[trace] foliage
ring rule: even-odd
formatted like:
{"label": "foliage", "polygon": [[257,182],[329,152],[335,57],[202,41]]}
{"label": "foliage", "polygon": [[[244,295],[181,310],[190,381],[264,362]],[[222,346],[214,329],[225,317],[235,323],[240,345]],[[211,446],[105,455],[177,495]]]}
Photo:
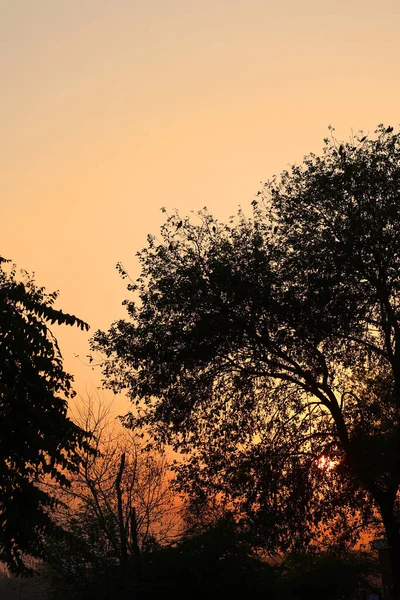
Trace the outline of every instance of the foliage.
{"label": "foliage", "polygon": [[64,372],[61,354],[56,341],[48,327],[48,322],[78,326],[87,330],[88,326],[83,321],[52,307],[58,293],[47,294],[44,288],[40,287],[25,273],[23,281],[18,281],[15,267],[6,268],[6,259],[0,259],[0,455],[0,558],[15,573],[27,572],[23,559],[24,553],[41,558],[44,547],[44,536],[58,530],[49,511],[54,506],[55,498],[42,487],[43,481],[50,479],[63,486],[69,486],[68,474],[79,467],[79,449],[87,444],[86,433],[67,417],[67,401],[74,395],[71,376]]}
{"label": "foliage", "polygon": [[371,577],[376,576],[379,570],[373,558],[366,552],[323,552],[289,555],[279,567],[280,574],[279,578],[280,598],[318,600],[322,599],[331,600],[365,599],[367,593],[372,591]]}
{"label": "foliage", "polygon": [[[115,563],[104,561],[100,564],[93,562],[85,563],[82,559],[83,554],[79,547],[79,536],[75,547],[77,554],[73,555],[67,550],[66,555],[72,559],[70,565],[68,559],[64,558],[65,564],[61,570],[54,569],[51,590],[51,598],[78,600],[94,598],[98,600],[109,600],[120,597],[180,598],[191,597],[198,598],[210,593],[213,598],[218,594],[225,596],[249,593],[267,593],[272,592],[275,580],[274,569],[253,556],[247,545],[243,544],[238,536],[234,522],[226,518],[214,524],[200,534],[184,538],[177,543],[158,548],[150,549],[142,554],[142,570],[138,577],[134,562],[130,562],[123,590],[118,591],[119,581]],[[60,552],[60,560],[64,555],[62,546]]]}
{"label": "foliage", "polygon": [[[369,576],[376,574],[376,565],[368,554],[343,552],[339,553],[326,552],[290,555],[282,562],[270,564],[256,554],[231,515],[227,514],[199,533],[186,536],[177,543],[143,553],[143,567],[139,579],[131,562],[121,597],[161,597],[169,599],[191,597],[233,597],[258,596],[270,599],[295,600],[302,598],[336,600],[363,598],[370,589]],[[70,550],[63,554],[63,546],[59,548],[60,559],[65,561],[64,567],[54,572],[51,591],[54,598],[77,600],[95,598],[99,600],[109,600],[117,597],[118,573],[112,561],[96,563],[93,559],[88,563],[83,560],[82,538],[78,537],[75,546],[76,554],[72,554]]]}
{"label": "foliage", "polygon": [[118,597],[116,591],[118,587],[120,571],[118,561],[114,553],[110,548],[110,543],[98,520],[93,515],[81,513],[75,516],[71,516],[66,524],[68,533],[60,539],[48,540],[46,561],[43,571],[43,575],[47,582],[49,598],[56,600],[75,600],[95,598],[99,600]]}
{"label": "foliage", "polygon": [[260,540],[271,550],[305,546],[320,536],[333,518],[334,533],[354,531],[372,518],[374,508],[380,513],[392,551],[392,572],[400,555],[400,536],[397,512],[400,469],[400,337],[399,308],[400,280],[400,134],[380,125],[373,137],[358,134],[348,143],[338,143],[333,136],[326,140],[322,156],[311,155],[264,186],[253,203],[253,218],[240,214],[224,226],[203,210],[195,215],[196,220],[171,214],[162,228],[160,241],[149,235],[148,245],[139,255],[143,271],[137,282],[127,286],[135,298],[126,302],[128,319],[115,322],[108,332],[96,332],[92,342],[93,350],[105,352],[103,367],[106,384],[117,392],[126,388],[137,410],[125,419],[128,426],[148,426],[160,439],[172,442],[188,459],[178,470],[182,489],[201,498],[213,493],[225,496],[254,527]]}
{"label": "foliage", "polygon": [[201,533],[187,537],[175,545],[148,556],[148,560],[145,564],[143,588],[152,597],[163,596],[167,598],[202,597],[242,597],[262,594],[267,598],[274,598],[275,570],[253,553],[249,545],[242,537],[233,519],[228,514]]}
{"label": "foliage", "polygon": [[46,563],[51,595],[55,598],[119,598],[127,585],[133,585],[135,579],[141,575],[143,557],[174,539],[179,529],[179,512],[170,481],[167,462],[163,455],[145,451],[138,436],[122,427],[119,421],[112,418],[111,405],[89,396],[86,400],[81,397],[76,410],[75,421],[91,434],[96,453],[87,452],[83,454],[79,470],[73,475],[70,488],[62,490],[60,507],[57,514],[59,521],[68,533],[61,542],[57,538],[48,544]]}

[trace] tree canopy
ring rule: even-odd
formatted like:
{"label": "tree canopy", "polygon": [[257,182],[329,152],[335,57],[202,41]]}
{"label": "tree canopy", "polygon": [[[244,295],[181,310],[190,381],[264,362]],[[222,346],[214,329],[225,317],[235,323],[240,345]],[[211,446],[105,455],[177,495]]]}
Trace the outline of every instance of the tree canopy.
{"label": "tree canopy", "polygon": [[72,377],[64,371],[61,354],[56,341],[48,326],[48,322],[75,325],[87,330],[89,326],[81,320],[54,308],[57,293],[47,294],[43,287],[38,287],[25,272],[23,280],[18,280],[15,267],[7,268],[5,259],[0,258],[0,500],[0,558],[14,572],[18,573],[26,571],[23,558],[25,554],[40,558],[44,550],[43,540],[46,534],[57,529],[49,509],[54,505],[55,499],[42,485],[44,481],[52,480],[61,485],[68,485],[68,472],[77,468],[79,464],[78,448],[87,443],[85,431],[73,423],[67,416],[67,400],[75,395],[72,386]]}
{"label": "tree canopy", "polygon": [[[254,200],[252,218],[241,212],[227,224],[220,223],[204,210],[187,219],[175,213],[167,217],[159,239],[149,235],[147,246],[139,255],[143,272],[137,281],[128,286],[134,298],[126,301],[128,319],[115,322],[107,332],[97,332],[92,341],[93,349],[106,353],[103,365],[106,384],[116,391],[126,389],[137,408],[125,420],[131,426],[148,425],[161,440],[171,442],[189,457],[179,468],[180,485],[187,491],[203,497],[212,490],[225,495],[265,533],[265,543],[290,545],[292,534],[317,536],[318,528],[331,517],[338,532],[357,517],[368,520],[376,509],[386,530],[394,574],[400,557],[398,502],[400,471],[400,134],[380,125],[373,136],[354,135],[348,143],[327,137],[321,157],[312,154],[265,185]],[[400,584],[397,580],[394,598],[400,598]]]}

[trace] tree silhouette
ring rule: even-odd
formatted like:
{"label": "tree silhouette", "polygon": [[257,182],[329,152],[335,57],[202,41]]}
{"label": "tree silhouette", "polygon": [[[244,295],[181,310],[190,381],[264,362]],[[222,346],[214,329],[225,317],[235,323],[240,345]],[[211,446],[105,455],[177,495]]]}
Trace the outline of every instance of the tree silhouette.
{"label": "tree silhouette", "polygon": [[261,595],[271,600],[280,596],[275,595],[274,590],[276,576],[273,567],[261,560],[237,530],[236,523],[228,514],[200,533],[186,536],[173,546],[166,547],[149,555],[144,567],[143,595],[153,597],[179,598],[190,597],[256,597]]}
{"label": "tree silhouette", "polygon": [[24,553],[38,558],[43,555],[45,534],[57,530],[50,511],[56,499],[40,485],[44,480],[51,479],[62,485],[68,485],[68,472],[77,469],[79,464],[78,447],[87,444],[85,432],[67,417],[67,400],[75,395],[71,387],[72,377],[64,372],[61,354],[55,339],[47,326],[48,322],[78,326],[87,330],[88,325],[75,317],[52,308],[58,293],[48,294],[25,274],[24,281],[17,281],[15,267],[6,268],[7,260],[0,258],[0,508],[0,558],[15,573],[27,573],[23,558]]}
{"label": "tree silhouette", "polygon": [[370,554],[358,551],[344,552],[343,550],[334,552],[321,552],[289,555],[279,565],[279,576],[280,592],[278,597],[282,599],[287,598],[294,600],[305,598],[319,600],[323,598],[327,600],[352,599],[365,599],[375,589],[371,582],[380,570]]}
{"label": "tree silhouette", "polygon": [[158,436],[191,454],[179,470],[182,487],[206,496],[210,491],[228,494],[255,523],[267,543],[289,546],[291,531],[301,536],[317,536],[330,516],[338,533],[349,527],[354,515],[367,520],[375,509],[380,515],[388,541],[396,600],[400,599],[400,538],[398,508],[400,468],[400,325],[399,318],[400,264],[400,134],[380,125],[372,138],[361,134],[344,144],[327,138],[322,156],[311,155],[264,186],[253,203],[253,218],[247,218],[241,213],[224,226],[202,210],[197,223],[172,214],[161,229],[161,241],[149,235],[147,247],[139,254],[143,274],[127,288],[136,294],[138,301],[126,301],[129,319],[115,322],[108,332],[96,332],[92,348],[105,351],[104,372],[106,383],[116,391],[126,387],[138,410],[126,419],[127,424],[149,426]]}
{"label": "tree silhouette", "polygon": [[79,469],[71,477],[71,487],[59,491],[61,501],[57,513],[57,519],[68,534],[61,543],[57,538],[49,541],[46,559],[51,596],[57,598],[91,597],[95,598],[111,597],[116,599],[128,597],[130,587],[142,578],[142,561],[146,554],[174,539],[179,530],[179,513],[168,470],[168,466],[164,455],[146,452],[138,434],[124,428],[112,418],[110,405],[105,404],[101,399],[89,396],[86,400],[81,398],[75,416],[75,422],[92,435],[92,447],[96,447],[96,452],[84,452]]}

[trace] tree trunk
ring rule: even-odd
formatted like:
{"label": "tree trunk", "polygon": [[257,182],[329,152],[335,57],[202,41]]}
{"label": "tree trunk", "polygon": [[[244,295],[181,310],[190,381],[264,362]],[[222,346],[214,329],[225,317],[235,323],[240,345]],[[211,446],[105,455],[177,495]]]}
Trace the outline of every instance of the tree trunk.
{"label": "tree trunk", "polygon": [[400,600],[400,528],[394,512],[394,507],[392,502],[388,503],[380,503],[380,510],[386,534],[388,545],[388,550],[389,564],[391,575],[391,580],[390,584],[391,590],[391,600]]}
{"label": "tree trunk", "polygon": [[142,574],[141,553],[138,540],[138,531],[136,513],[136,509],[133,505],[131,508],[130,515],[131,539],[132,546],[135,559],[137,577],[140,578]]}
{"label": "tree trunk", "polygon": [[[360,461],[359,457],[355,456],[351,448],[347,447],[347,458],[352,469],[356,476],[360,477],[360,482],[364,489],[371,495],[379,510],[386,536],[388,547],[386,551],[381,553],[381,565],[382,579],[385,579],[384,583],[385,587],[390,589],[390,595],[384,600],[400,600],[400,523],[395,512],[396,499],[398,486],[392,481],[390,486],[385,492],[378,488],[374,479],[368,472],[365,461]],[[398,473],[394,473],[394,481],[397,482],[398,477]],[[360,462],[363,466],[360,469]],[[384,593],[388,593],[387,588]]]}
{"label": "tree trunk", "polygon": [[127,539],[123,513],[123,503],[121,486],[121,482],[125,464],[125,452],[122,452],[119,470],[115,484],[117,496],[118,508],[118,518],[120,538],[120,577],[118,595],[121,600],[125,594],[125,587],[127,579],[128,562]]}

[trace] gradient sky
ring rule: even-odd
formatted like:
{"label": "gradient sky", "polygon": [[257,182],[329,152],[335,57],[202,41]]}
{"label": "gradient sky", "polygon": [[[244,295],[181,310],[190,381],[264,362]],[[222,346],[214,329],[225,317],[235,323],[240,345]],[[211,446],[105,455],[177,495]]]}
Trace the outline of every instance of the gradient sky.
{"label": "gradient sky", "polygon": [[[206,206],[222,220],[235,212],[239,204],[247,208],[262,182],[311,151],[319,152],[329,124],[334,125],[338,137],[348,138],[352,130],[373,131],[378,123],[398,125],[400,104],[400,5],[397,0],[281,0],[277,2],[266,0],[147,0],[145,4],[132,0],[0,0],[0,44],[1,92],[0,203],[1,255],[13,259],[20,267],[35,272],[38,283],[61,292],[58,306],[90,322],[93,333],[124,314],[120,303],[127,295],[114,266],[120,260],[133,278],[139,274],[134,253],[145,245],[147,232],[156,234],[163,219],[160,207],[177,208],[183,213]],[[100,374],[83,365],[74,355],[88,354],[87,335],[71,328],[56,328],[68,369],[75,374],[78,391],[99,383]]]}

